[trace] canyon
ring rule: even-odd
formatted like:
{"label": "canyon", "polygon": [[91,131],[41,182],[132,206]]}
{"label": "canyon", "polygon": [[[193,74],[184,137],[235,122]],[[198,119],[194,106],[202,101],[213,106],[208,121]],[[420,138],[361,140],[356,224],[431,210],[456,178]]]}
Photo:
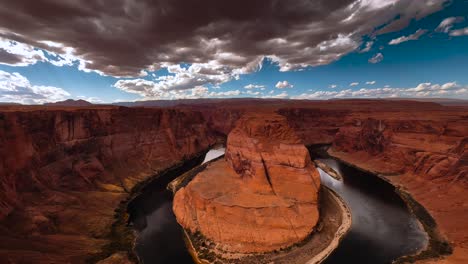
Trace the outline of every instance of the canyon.
{"label": "canyon", "polygon": [[[239,119],[247,113],[277,112],[296,134],[298,139],[306,145],[326,144],[331,146],[328,151],[330,155],[351,165],[373,173],[387,180],[419,202],[432,216],[437,233],[448,241],[453,249],[453,254],[417,260],[423,263],[465,263],[468,259],[468,230],[465,225],[468,221],[468,151],[468,108],[464,106],[443,106],[435,103],[423,102],[371,100],[302,101],[274,100],[262,104],[246,99],[162,108],[148,107],[88,106],[84,107],[42,106],[0,106],[0,258],[13,263],[79,263],[103,260],[112,263],[134,261],[131,256],[131,248],[109,247],[115,239],[110,232],[116,221],[116,211],[138,185],[165,169],[206,150],[212,145],[224,141]],[[239,173],[248,175],[249,171],[235,165],[243,162],[234,157],[228,158],[231,167],[238,168]],[[250,184],[253,188],[271,192],[268,182]],[[235,137],[229,153],[241,152],[249,156],[249,151],[235,147]],[[265,245],[252,250],[264,251],[271,248]],[[221,170],[229,169],[227,162]],[[256,170],[258,162],[250,170]],[[249,140],[244,135],[237,137]]]}

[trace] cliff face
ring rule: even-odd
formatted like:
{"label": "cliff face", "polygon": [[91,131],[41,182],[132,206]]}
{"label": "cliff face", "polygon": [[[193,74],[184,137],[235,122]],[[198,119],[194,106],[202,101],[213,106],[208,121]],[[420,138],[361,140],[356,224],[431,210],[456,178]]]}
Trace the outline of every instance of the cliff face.
{"label": "cliff face", "polygon": [[320,185],[319,173],[311,163],[307,150],[281,115],[261,113],[263,114],[246,114],[237,121],[236,127],[229,133],[225,160],[216,161],[195,177],[188,185],[177,192],[174,199],[174,212],[180,224],[192,232],[199,232],[218,246],[222,251],[246,253],[271,251],[289,246],[302,240],[311,233],[318,220],[317,196]]}
{"label": "cliff face", "polygon": [[468,185],[468,156],[467,152],[468,132],[468,111],[462,109],[458,110],[450,109],[439,110],[429,109],[404,113],[376,112],[371,114],[353,113],[347,117],[344,125],[339,129],[329,153],[356,166],[384,175],[393,183],[409,193],[430,212],[435,219],[442,233],[454,247],[454,254],[449,256],[444,261],[438,260],[433,263],[466,263],[468,259],[468,231],[465,225],[468,220]]}
{"label": "cliff face", "polygon": [[429,261],[426,263],[466,263],[468,259],[468,231],[464,225],[468,220],[468,179],[468,157],[466,153],[468,136],[468,107],[445,107],[430,103],[374,101],[339,101],[334,102],[315,103],[313,107],[284,108],[279,112],[288,117],[289,122],[305,142],[310,144],[325,143],[332,144],[330,154],[356,166],[382,175],[400,188],[408,192],[428,210],[438,224],[439,229],[452,245],[455,253],[442,260]]}
{"label": "cliff face", "polygon": [[55,259],[67,262],[78,259],[83,259],[87,254],[99,251],[102,245],[113,221],[114,210],[135,184],[154,174],[158,170],[162,169],[184,158],[204,150],[215,142],[215,138],[207,129],[206,123],[201,113],[195,111],[147,109],[110,108],[104,109],[37,111],[21,112],[0,112],[0,197],[1,240],[11,242],[1,246],[3,250],[0,257],[18,261],[17,256],[22,255],[34,263]]}

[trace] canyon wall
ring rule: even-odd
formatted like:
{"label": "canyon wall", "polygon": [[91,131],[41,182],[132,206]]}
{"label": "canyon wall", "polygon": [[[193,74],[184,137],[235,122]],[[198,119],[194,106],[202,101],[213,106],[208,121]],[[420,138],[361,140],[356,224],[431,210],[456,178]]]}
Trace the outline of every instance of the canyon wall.
{"label": "canyon wall", "polygon": [[52,260],[56,261],[81,263],[87,255],[98,252],[107,241],[115,210],[121,200],[125,199],[132,187],[162,169],[183,159],[206,149],[216,141],[215,137],[208,129],[203,115],[199,112],[187,110],[159,109],[99,108],[97,109],[63,109],[32,111],[9,111],[0,113],[0,197],[0,249],[0,259],[9,259],[13,262],[44,263]]}
{"label": "canyon wall", "polygon": [[308,108],[296,109],[292,108],[279,110],[288,117],[289,121],[304,141],[310,144],[324,143],[331,144],[330,154],[352,165],[382,176],[404,191],[409,193],[428,210],[435,220],[441,232],[454,247],[454,254],[442,260],[427,261],[431,263],[466,263],[468,259],[468,231],[465,225],[468,221],[468,156],[467,152],[468,134],[468,107],[444,107],[432,104],[421,104],[410,102],[375,103],[370,105],[344,102],[332,109],[327,105],[314,109]]}

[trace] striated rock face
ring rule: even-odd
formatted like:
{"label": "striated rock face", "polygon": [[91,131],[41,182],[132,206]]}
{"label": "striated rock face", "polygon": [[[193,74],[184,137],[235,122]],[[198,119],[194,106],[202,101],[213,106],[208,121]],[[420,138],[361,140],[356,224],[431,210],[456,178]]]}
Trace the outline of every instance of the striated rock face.
{"label": "striated rock face", "polygon": [[287,247],[304,239],[311,233],[319,218],[317,199],[320,186],[319,173],[311,163],[307,149],[289,126],[285,118],[277,114],[267,113],[256,114],[248,113],[238,120],[235,127],[228,136],[225,160],[214,162],[204,171],[196,176],[193,181],[176,193],[173,206],[177,219],[181,225],[192,232],[198,232],[217,244],[223,251],[247,253],[256,252],[264,252]]}
{"label": "striated rock face", "polygon": [[208,131],[204,117],[196,111],[165,109],[137,109],[110,107],[92,109],[61,109],[26,111],[0,111],[0,242],[0,259],[9,259],[14,263],[21,263],[24,258],[29,263],[73,262],[82,263],[87,256],[100,251],[102,246],[106,243],[115,212],[121,200],[125,199],[133,186],[151,176],[157,171],[165,168],[183,159],[206,149],[216,141],[215,137]]}
{"label": "striated rock face", "polygon": [[387,179],[400,188],[408,192],[429,211],[437,223],[443,235],[447,237],[454,249],[454,254],[448,257],[446,261],[438,260],[429,263],[468,263],[468,231],[465,224],[468,220],[468,150],[468,109],[458,108],[422,108],[417,110],[402,112],[392,112],[382,110],[371,113],[353,113],[347,117],[345,122],[336,135],[330,154],[354,165],[379,174],[385,175]]}

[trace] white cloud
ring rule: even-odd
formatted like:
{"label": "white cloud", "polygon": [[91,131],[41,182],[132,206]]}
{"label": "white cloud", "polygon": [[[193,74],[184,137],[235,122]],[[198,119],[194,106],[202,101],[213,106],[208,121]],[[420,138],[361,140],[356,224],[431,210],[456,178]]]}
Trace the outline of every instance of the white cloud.
{"label": "white cloud", "polygon": [[[59,43],[48,41],[39,41],[39,43],[43,48],[36,47],[13,40],[1,37],[0,38],[0,64],[12,66],[22,66],[22,67],[36,64],[38,62],[48,62],[57,67],[74,65],[74,63],[78,64],[78,69],[89,73],[92,70],[86,69],[86,64],[92,63],[90,62],[79,58],[74,55],[74,49],[70,47],[65,47]],[[94,71],[102,75],[104,74],[97,70]],[[50,51],[44,48],[49,48],[55,51]]]}
{"label": "white cloud", "polygon": [[[296,55],[288,54],[287,59],[274,55],[266,56],[278,64],[281,72],[295,70],[299,70],[309,66],[315,66],[326,65],[339,59],[346,54],[357,49],[359,47],[360,43],[354,39],[353,34],[338,34],[335,38],[319,42],[316,46],[308,47],[301,49],[300,52],[295,52]],[[298,47],[303,44],[294,41],[284,42],[282,46]],[[308,58],[302,63],[290,63],[291,59],[296,60],[304,60],[304,58]],[[307,30],[301,33],[307,34]]]}
{"label": "white cloud", "polygon": [[285,98],[289,97],[288,93],[287,92],[283,92],[279,94],[274,96],[276,98]]}
{"label": "white cloud", "polygon": [[101,99],[97,97],[92,97],[82,96],[78,96],[75,98],[87,101],[94,104],[94,103],[97,104],[103,103],[105,102]]}
{"label": "white cloud", "polygon": [[367,81],[366,84],[369,85],[373,85],[377,82],[375,81]]}
{"label": "white cloud", "polygon": [[408,41],[413,40],[417,40],[423,35],[427,32],[427,30],[419,29],[416,32],[407,36],[403,36],[392,40],[389,42],[389,45],[395,45]]}
{"label": "white cloud", "polygon": [[364,53],[370,51],[374,43],[373,41],[368,41],[365,46],[365,48],[364,48],[359,52]]}
{"label": "white cloud", "polygon": [[[209,63],[197,63],[193,64],[188,67],[182,67],[178,64],[174,65],[163,65],[171,75],[167,75],[156,77],[152,80],[142,79],[140,78],[136,79],[118,80],[113,86],[126,92],[138,94],[143,97],[154,98],[162,98],[174,96],[179,96],[186,93],[181,92],[181,91],[195,89],[193,88],[209,85],[216,87],[226,82],[239,78],[239,75],[249,73],[258,69],[261,65],[261,61],[257,61],[255,65],[249,65],[242,68],[231,70],[213,61]],[[246,89],[258,88],[263,89],[263,86],[246,85]],[[178,91],[180,92],[171,92],[173,91]]]}
{"label": "white cloud", "polygon": [[384,57],[382,53],[378,53],[376,54],[368,60],[369,63],[373,63],[374,64],[378,63],[382,61]]}
{"label": "white cloud", "polygon": [[330,87],[329,88],[333,89],[337,88],[337,85],[336,84],[332,84],[328,86]]}
{"label": "white cloud", "polygon": [[363,88],[356,91],[351,89],[336,91],[318,91],[310,93],[305,93],[292,98],[297,99],[320,99],[343,98],[421,98],[437,98],[441,97],[450,98],[468,98],[468,86],[459,85],[455,81],[443,84],[421,83],[415,87],[409,88],[392,88],[388,87],[380,88]]}
{"label": "white cloud", "polygon": [[466,27],[464,28],[450,31],[449,35],[454,37],[468,35],[468,27]]}
{"label": "white cloud", "polygon": [[260,85],[250,84],[243,87],[246,89],[262,89],[266,87],[264,85]]}
{"label": "white cloud", "polygon": [[289,83],[289,82],[285,80],[286,81],[282,81],[276,82],[278,83],[274,86],[279,89],[289,88],[293,88],[293,85]]}
{"label": "white cloud", "polygon": [[464,18],[462,17],[447,17],[449,18],[445,18],[438,26],[435,30],[437,32],[439,32],[448,33],[452,28],[455,23],[459,23],[464,21]]}
{"label": "white cloud", "polygon": [[198,86],[192,89],[191,90],[191,95],[196,98],[199,98],[205,96],[208,92],[208,88],[202,86]]}
{"label": "white cloud", "polygon": [[209,96],[212,97],[222,97],[237,96],[241,94],[242,93],[238,90],[230,90],[232,91],[220,92],[213,92],[209,93]]}
{"label": "white cloud", "polygon": [[263,96],[260,98],[267,98],[280,99],[284,99],[289,98],[288,92],[284,91],[282,93],[274,95],[270,92],[270,94],[268,95]]}
{"label": "white cloud", "polygon": [[10,59],[6,60],[1,57],[0,64],[4,64],[12,66],[27,66],[36,63],[40,61],[48,61],[43,51],[33,47],[33,46],[28,45],[7,39],[0,37],[0,51],[3,50],[4,57],[8,55]]}
{"label": "white cloud", "polygon": [[348,85],[350,86],[355,86],[359,85],[359,82],[353,82]]}
{"label": "white cloud", "polygon": [[248,95],[258,96],[262,94],[261,92],[257,91],[255,92],[250,90],[244,93]]}
{"label": "white cloud", "polygon": [[54,102],[64,100],[71,96],[68,92],[60,88],[49,86],[32,85],[27,78],[18,73],[11,73],[0,70],[0,101],[5,102],[13,102],[25,104],[40,104],[48,102]]}

